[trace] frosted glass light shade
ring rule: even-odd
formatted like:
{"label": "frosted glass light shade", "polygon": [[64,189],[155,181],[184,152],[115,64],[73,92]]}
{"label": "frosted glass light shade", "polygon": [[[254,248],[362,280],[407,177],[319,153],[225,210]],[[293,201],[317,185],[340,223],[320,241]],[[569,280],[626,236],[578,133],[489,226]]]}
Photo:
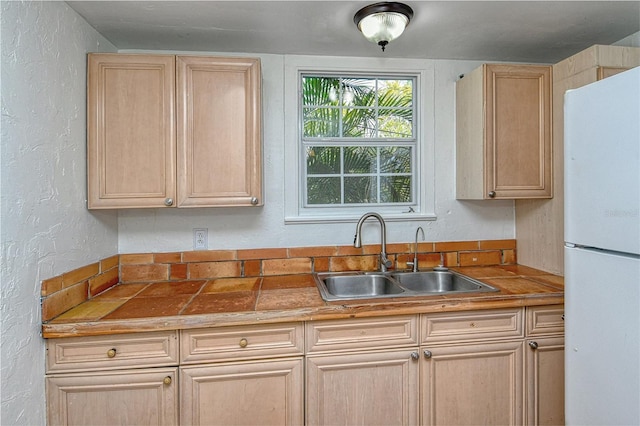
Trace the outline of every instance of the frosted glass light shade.
{"label": "frosted glass light shade", "polygon": [[382,41],[389,42],[397,38],[403,33],[405,28],[409,21],[405,15],[399,13],[387,12],[385,13],[377,13],[367,16],[360,21],[359,28],[366,39],[377,44]]}
{"label": "frosted glass light shade", "polygon": [[370,41],[376,43],[381,46],[383,51],[388,43],[397,38],[402,34],[413,16],[413,10],[408,6],[402,3],[392,2],[383,2],[367,6],[359,10],[354,17],[354,22],[365,37]]}

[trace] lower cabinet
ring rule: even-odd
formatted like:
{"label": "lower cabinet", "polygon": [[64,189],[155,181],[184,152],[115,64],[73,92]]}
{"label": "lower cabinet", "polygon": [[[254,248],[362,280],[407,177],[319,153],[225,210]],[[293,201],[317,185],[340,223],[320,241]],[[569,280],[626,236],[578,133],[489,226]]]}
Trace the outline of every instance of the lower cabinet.
{"label": "lower cabinet", "polygon": [[223,327],[185,330],[181,331],[180,376],[180,423],[184,425],[302,425],[304,421],[304,332],[303,323],[273,324]]}
{"label": "lower cabinet", "polygon": [[468,425],[472,424],[501,425],[523,425],[525,388],[524,379],[524,312],[522,308],[493,310],[453,312],[421,315],[421,392],[422,396],[421,425]]}
{"label": "lower cabinet", "polygon": [[51,376],[46,378],[48,406],[48,425],[175,425],[178,421],[178,395],[177,368],[153,368],[79,373]]}
{"label": "lower cabinet", "polygon": [[530,346],[526,357],[527,385],[528,397],[527,395],[528,419],[528,425],[557,425],[565,423],[564,416],[564,337],[547,337],[529,341]]}
{"label": "lower cabinet", "polygon": [[49,425],[174,425],[178,423],[178,333],[174,331],[95,336],[54,339],[47,339],[46,370],[47,417]]}
{"label": "lower cabinet", "polygon": [[565,424],[564,409],[564,314],[563,306],[543,306],[526,308],[527,320],[527,334],[525,351],[527,404],[527,425],[558,425]]}
{"label": "lower cabinet", "polygon": [[414,351],[409,349],[381,351],[371,351],[320,356],[308,356],[307,361],[307,425],[415,425],[418,420],[418,384],[419,370],[417,347]]}
{"label": "lower cabinet", "polygon": [[305,335],[306,345],[306,425],[416,425],[419,419],[419,390],[418,315],[406,315],[372,318],[317,321],[306,323]]}
{"label": "lower cabinet", "polygon": [[184,367],[180,369],[180,408],[180,423],[184,425],[244,425],[251,424],[272,425],[303,425],[303,357],[298,358],[261,361],[213,364],[204,366]]}
{"label": "lower cabinet", "polygon": [[495,425],[523,425],[523,341],[509,341],[437,347],[423,350],[424,361],[422,365],[421,380],[422,402],[422,425],[470,425],[474,424]]}
{"label": "lower cabinet", "polygon": [[223,327],[105,336],[56,339],[47,340],[47,413],[49,425],[248,425],[319,425],[338,424],[361,425],[460,425],[464,424],[543,425],[564,424],[564,325],[562,305],[351,319]]}

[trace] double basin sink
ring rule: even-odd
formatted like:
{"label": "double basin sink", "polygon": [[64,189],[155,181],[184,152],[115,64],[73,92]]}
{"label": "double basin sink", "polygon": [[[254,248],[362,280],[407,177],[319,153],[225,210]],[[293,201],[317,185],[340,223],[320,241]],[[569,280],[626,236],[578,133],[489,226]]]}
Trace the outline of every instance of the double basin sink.
{"label": "double basin sink", "polygon": [[435,270],[415,272],[356,272],[334,273],[315,273],[314,277],[319,290],[324,300],[328,301],[379,298],[390,297],[405,297],[462,293],[481,292],[495,292],[497,289],[474,279],[444,268],[444,270]]}

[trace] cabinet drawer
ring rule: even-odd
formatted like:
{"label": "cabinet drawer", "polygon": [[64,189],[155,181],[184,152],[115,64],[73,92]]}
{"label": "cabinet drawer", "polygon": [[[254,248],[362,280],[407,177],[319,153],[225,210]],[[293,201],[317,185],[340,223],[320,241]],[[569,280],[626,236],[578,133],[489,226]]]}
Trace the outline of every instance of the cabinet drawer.
{"label": "cabinet drawer", "polygon": [[396,316],[365,319],[332,320],[306,323],[306,338],[307,352],[310,353],[368,348],[417,345],[417,316]]}
{"label": "cabinet drawer", "polygon": [[283,324],[253,325],[187,330],[181,331],[181,363],[188,364],[216,361],[264,358],[278,356],[300,355],[304,354],[303,323],[287,323]]}
{"label": "cabinet drawer", "polygon": [[514,338],[524,338],[523,325],[523,311],[520,307],[516,309],[509,309],[463,312],[453,312],[438,314],[428,314],[422,315],[422,338],[421,343],[468,342],[480,340],[488,340]]}
{"label": "cabinet drawer", "polygon": [[554,334],[564,334],[564,305],[551,305],[549,306],[528,307],[526,311],[526,330],[527,336],[534,336]]}
{"label": "cabinet drawer", "polygon": [[178,364],[178,348],[176,331],[115,335],[51,339],[47,340],[47,373],[55,373],[94,370],[105,370],[137,367],[168,366]]}

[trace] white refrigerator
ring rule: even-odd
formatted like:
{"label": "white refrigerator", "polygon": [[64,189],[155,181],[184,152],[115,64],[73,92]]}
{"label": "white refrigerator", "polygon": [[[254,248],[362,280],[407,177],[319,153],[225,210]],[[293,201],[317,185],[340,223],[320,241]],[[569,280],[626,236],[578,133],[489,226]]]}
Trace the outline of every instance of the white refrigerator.
{"label": "white refrigerator", "polygon": [[565,146],[564,150],[565,208],[565,414],[567,425],[640,425],[640,68],[636,68],[569,92],[565,93]]}

